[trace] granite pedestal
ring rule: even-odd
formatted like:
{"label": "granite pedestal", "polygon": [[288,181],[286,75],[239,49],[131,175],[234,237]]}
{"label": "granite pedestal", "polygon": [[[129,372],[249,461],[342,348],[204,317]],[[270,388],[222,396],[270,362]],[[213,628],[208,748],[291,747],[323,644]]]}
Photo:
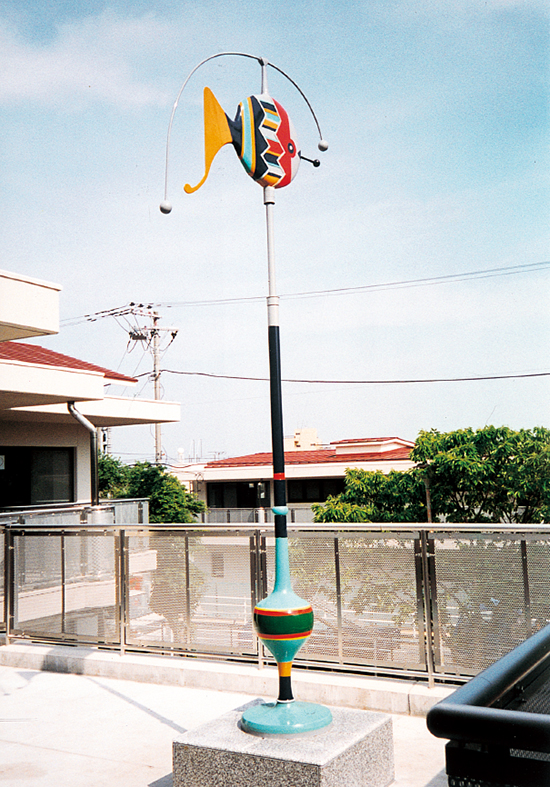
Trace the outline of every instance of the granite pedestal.
{"label": "granite pedestal", "polygon": [[264,738],[244,732],[239,726],[243,710],[248,705],[232,711],[211,722],[187,732],[173,742],[173,787],[388,787],[394,780],[392,721],[389,715],[358,710],[332,708],[333,722],[329,727],[303,736],[289,735],[273,738]]}

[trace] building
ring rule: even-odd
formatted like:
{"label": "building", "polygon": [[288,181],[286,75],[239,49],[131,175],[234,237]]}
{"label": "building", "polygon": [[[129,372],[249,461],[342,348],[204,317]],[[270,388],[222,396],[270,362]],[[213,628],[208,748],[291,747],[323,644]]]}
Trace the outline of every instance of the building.
{"label": "building", "polygon": [[[341,440],[322,447],[313,428],[296,431],[293,437],[285,439],[285,471],[287,482],[287,499],[289,507],[309,509],[312,503],[324,502],[328,496],[338,494],[343,490],[346,468],[356,468],[387,473],[391,470],[407,470],[415,465],[408,457],[415,443],[396,437],[369,438]],[[272,504],[272,456],[270,452],[254,454],[173,468],[173,473],[213,509],[252,508],[270,508]]]}
{"label": "building", "polygon": [[93,502],[94,433],[98,427],[176,422],[180,420],[180,404],[110,395],[111,386],[134,386],[137,380],[90,363],[21,341],[28,338],[57,333],[59,328],[59,286],[0,270],[0,509]]}

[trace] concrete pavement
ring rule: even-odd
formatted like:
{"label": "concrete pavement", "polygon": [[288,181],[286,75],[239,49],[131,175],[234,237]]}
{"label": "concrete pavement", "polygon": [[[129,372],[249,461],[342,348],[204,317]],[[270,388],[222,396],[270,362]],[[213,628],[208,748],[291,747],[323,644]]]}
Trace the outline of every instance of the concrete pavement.
{"label": "concrete pavement", "polygon": [[[250,693],[184,685],[168,685],[164,682],[141,682],[92,674],[75,674],[39,670],[23,664],[22,653],[11,650],[12,656],[17,655],[20,663],[15,666],[0,666],[0,782],[13,787],[97,787],[103,785],[122,787],[172,787],[172,740],[183,732],[250,701]],[[428,734],[423,716],[393,714],[396,775],[395,787],[447,787],[444,772],[444,742]],[[47,646],[23,645],[29,653],[46,655]],[[0,663],[7,660],[8,651],[18,645],[0,647]],[[93,673],[94,651],[89,649],[88,672]],[[310,674],[321,684],[327,674]],[[212,676],[226,665],[217,662]],[[120,667],[130,656],[118,656]],[[153,657],[157,659],[181,662],[187,660]],[[62,652],[69,653],[74,649],[63,647]],[[271,700],[274,694],[261,694]]]}

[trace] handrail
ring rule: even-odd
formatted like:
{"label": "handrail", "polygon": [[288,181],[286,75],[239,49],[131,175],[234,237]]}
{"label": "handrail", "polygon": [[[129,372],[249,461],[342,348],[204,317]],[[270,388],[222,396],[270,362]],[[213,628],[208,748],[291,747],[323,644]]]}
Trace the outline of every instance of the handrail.
{"label": "handrail", "polygon": [[434,736],[457,741],[504,746],[535,751],[550,752],[550,715],[505,709],[493,706],[509,692],[527,681],[531,683],[535,676],[550,666],[550,624],[525,641],[432,708],[427,715],[427,727]]}
{"label": "handrail", "polygon": [[[493,524],[479,523],[475,524],[393,523],[378,523],[374,522],[356,523],[333,522],[335,523],[288,523],[288,531],[315,532],[323,534],[336,533],[340,534],[349,532],[354,533],[375,532],[379,533],[406,532],[413,533],[424,532],[440,535],[461,533],[468,534],[482,533],[523,534],[544,534],[550,536],[550,525],[545,523],[532,525],[516,524]],[[273,529],[271,523],[203,523],[199,522],[189,523],[136,523],[120,525],[99,525],[100,529],[109,528],[117,530],[121,528],[136,528],[140,530],[171,529],[198,531],[202,533],[228,531],[269,532]],[[51,523],[47,525],[35,525],[32,529],[52,529],[56,524]],[[54,513],[45,508],[31,513],[49,514]],[[59,525],[65,530],[71,527],[81,530],[83,526]],[[90,509],[87,505],[68,510],[76,511]],[[20,529],[26,525],[20,523],[15,526]],[[114,501],[109,501],[105,507],[109,508]],[[14,516],[15,512],[6,513],[6,516]],[[0,527],[5,525],[0,518]]]}

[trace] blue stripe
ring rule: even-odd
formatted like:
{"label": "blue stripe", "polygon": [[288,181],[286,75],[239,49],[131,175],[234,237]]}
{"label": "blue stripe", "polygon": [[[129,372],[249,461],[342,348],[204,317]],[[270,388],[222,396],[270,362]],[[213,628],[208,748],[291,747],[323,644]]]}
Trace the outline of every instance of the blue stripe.
{"label": "blue stripe", "polygon": [[242,142],[241,159],[244,165],[249,172],[252,173],[252,164],[255,140],[254,141],[253,120],[250,114],[248,101],[242,101]]}

